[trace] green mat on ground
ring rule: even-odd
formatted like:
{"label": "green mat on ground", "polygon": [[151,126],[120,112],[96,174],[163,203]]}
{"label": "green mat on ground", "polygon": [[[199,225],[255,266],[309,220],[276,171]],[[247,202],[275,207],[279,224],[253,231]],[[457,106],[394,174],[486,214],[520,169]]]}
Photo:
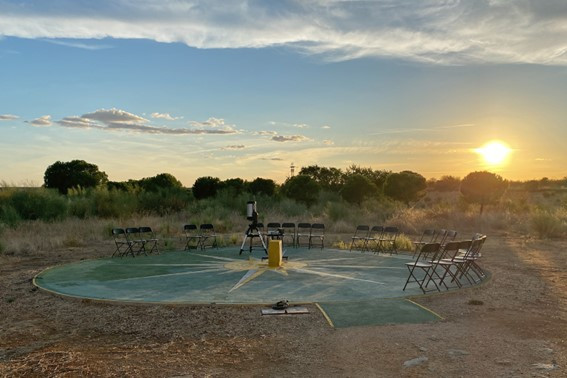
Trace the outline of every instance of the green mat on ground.
{"label": "green mat on ground", "polygon": [[438,315],[404,298],[394,298],[390,299],[385,299],[369,301],[339,302],[318,303],[330,319],[334,327],[339,328],[358,326],[409,323],[421,323],[434,321],[441,319]]}

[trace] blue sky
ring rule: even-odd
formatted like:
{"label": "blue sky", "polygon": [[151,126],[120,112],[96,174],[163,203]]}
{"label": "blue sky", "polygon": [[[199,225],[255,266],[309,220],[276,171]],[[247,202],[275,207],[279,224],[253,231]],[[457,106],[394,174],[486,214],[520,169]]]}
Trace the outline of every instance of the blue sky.
{"label": "blue sky", "polygon": [[[354,164],[395,171],[412,170],[429,177],[464,174],[486,168],[510,179],[567,177],[567,156],[564,145],[567,135],[567,2],[563,1],[347,1],[96,1],[0,1],[0,181],[41,185],[46,167],[54,162],[81,159],[96,164],[114,181],[147,177],[164,172],[172,173],[189,187],[199,176],[270,178],[282,183],[288,175],[291,162],[299,167],[314,164],[344,168]],[[506,162],[489,166],[474,150],[491,140],[501,140],[512,150]]]}

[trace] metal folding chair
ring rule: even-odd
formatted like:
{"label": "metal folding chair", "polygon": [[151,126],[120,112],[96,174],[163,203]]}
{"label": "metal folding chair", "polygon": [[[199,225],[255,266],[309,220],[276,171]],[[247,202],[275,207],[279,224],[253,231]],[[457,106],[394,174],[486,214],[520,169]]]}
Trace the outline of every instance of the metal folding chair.
{"label": "metal folding chair", "polygon": [[118,256],[122,257],[130,253],[134,258],[134,254],[132,250],[132,244],[126,237],[126,231],[122,228],[112,228],[112,233],[116,248],[111,257]]}
{"label": "metal folding chair", "polygon": [[418,240],[413,242],[413,243],[415,247],[413,257],[416,255],[424,244],[431,243],[433,242],[436,234],[436,231],[433,229],[425,229]]}
{"label": "metal folding chair", "polygon": [[296,247],[300,247],[301,245],[301,240],[302,238],[306,239],[307,243],[307,246],[310,246],[311,223],[300,223],[297,225],[296,242]]}
{"label": "metal folding chair", "polygon": [[[143,242],[143,249],[149,253],[154,253],[159,254],[158,243],[159,240],[156,236],[151,227],[144,226],[139,228],[139,233],[140,237]],[[149,251],[146,250],[147,246],[151,247]]]}
{"label": "metal folding chair", "polygon": [[184,250],[196,249],[200,247],[201,243],[202,236],[199,231],[198,227],[194,224],[186,224],[183,228],[186,240]]}
{"label": "metal folding chair", "polygon": [[[434,273],[439,280],[438,286],[443,285],[448,291],[449,287],[445,282],[445,280],[448,276],[452,278],[451,282],[454,282],[458,288],[462,288],[462,284],[459,280],[458,277],[463,267],[455,260],[458,258],[460,250],[469,248],[472,242],[470,241],[451,241],[441,247],[442,251],[435,261],[431,261],[434,265]],[[442,270],[442,275],[436,270]]]}
{"label": "metal folding chair", "polygon": [[281,240],[283,236],[283,230],[281,224],[282,223],[274,222],[269,222],[266,227],[266,239],[269,240]]}
{"label": "metal folding chair", "polygon": [[356,228],[355,232],[351,239],[351,244],[349,250],[350,252],[355,247],[358,242],[359,245],[360,250],[363,250],[367,237],[369,236],[370,228],[368,225],[358,225]]}
{"label": "metal folding chair", "polygon": [[[217,236],[214,230],[214,226],[211,224],[201,224],[200,226],[201,238],[201,249],[204,249],[210,247],[214,247],[218,249]],[[207,240],[211,240],[211,245],[207,245]]]}
{"label": "metal folding chair", "polygon": [[[382,235],[384,231],[384,227],[382,226],[373,226],[368,234],[369,235],[365,238],[362,250],[371,250],[375,252],[379,252],[380,251],[380,247],[379,242],[382,237]],[[374,243],[374,249],[371,249],[370,243]]]}
{"label": "metal folding chair", "polygon": [[315,240],[320,241],[322,250],[324,247],[325,228],[324,224],[318,223],[314,223],[313,225],[312,223],[309,239],[309,247],[307,248],[311,249],[313,245],[313,240]]}
{"label": "metal folding chair", "polygon": [[144,240],[141,239],[138,227],[130,227],[125,230],[126,239],[131,243],[131,251],[136,254],[142,254],[147,255],[144,246]]}
{"label": "metal folding chair", "polygon": [[[435,261],[440,251],[440,243],[427,243],[422,246],[418,254],[417,259],[404,265],[408,268],[409,274],[403,289],[404,292],[409,283],[417,283],[424,294],[428,291],[433,291],[431,290],[427,290],[427,286],[429,282],[433,282],[436,290],[440,291],[439,287],[432,278],[434,265],[431,261]],[[422,277],[418,277],[418,272],[422,272]]]}
{"label": "metal folding chair", "polygon": [[379,240],[379,244],[381,251],[386,252],[391,252],[389,254],[398,253],[396,244],[396,240],[399,234],[399,231],[397,227],[389,226],[385,227],[381,237]]}
{"label": "metal folding chair", "polygon": [[285,245],[285,240],[290,240],[291,242],[292,247],[295,247],[296,243],[296,228],[295,223],[289,222],[283,222],[282,225],[282,233],[283,231],[282,240],[282,244]]}

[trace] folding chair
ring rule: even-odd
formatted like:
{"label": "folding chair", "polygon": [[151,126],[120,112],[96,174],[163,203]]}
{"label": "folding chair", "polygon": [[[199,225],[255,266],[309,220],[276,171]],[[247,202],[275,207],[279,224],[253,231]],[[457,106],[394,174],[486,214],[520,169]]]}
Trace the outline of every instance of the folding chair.
{"label": "folding chair", "polygon": [[379,240],[380,249],[384,252],[391,252],[389,254],[398,253],[396,245],[396,240],[399,234],[399,231],[397,227],[389,226],[384,228],[384,233],[383,231],[382,236]]}
{"label": "folding chair", "polygon": [[445,238],[443,241],[442,246],[450,242],[455,240],[458,233],[454,230],[447,230],[445,237]]}
{"label": "folding chair", "polygon": [[116,248],[111,257],[118,256],[122,257],[130,253],[134,258],[134,254],[132,250],[132,244],[126,237],[125,229],[119,228],[112,229],[112,233]]}
{"label": "folding chair", "polygon": [[434,229],[425,229],[418,240],[413,242],[413,243],[415,247],[413,257],[415,258],[416,255],[424,244],[431,243],[433,242],[435,237],[436,233]]}
{"label": "folding chair", "polygon": [[368,234],[369,235],[365,238],[362,250],[371,250],[370,245],[371,242],[373,242],[375,247],[374,252],[378,252],[380,251],[380,247],[379,242],[381,238],[384,231],[384,227],[382,226],[373,226]]}
{"label": "folding chair", "polygon": [[356,228],[355,232],[351,239],[351,243],[349,251],[352,251],[353,247],[355,246],[357,242],[361,242],[360,249],[362,250],[364,246],[366,238],[369,236],[370,228],[368,225],[358,225]]}
{"label": "folding chair", "polygon": [[[201,238],[201,249],[204,249],[208,247],[214,247],[218,249],[217,237],[212,224],[201,224],[200,226]],[[209,239],[213,242],[209,245],[206,244]]]}
{"label": "folding chair", "polygon": [[[462,284],[457,277],[462,270],[462,266],[456,261],[459,255],[459,251],[462,249],[469,249],[472,241],[449,241],[446,245],[441,247],[442,251],[435,261],[431,261],[434,265],[434,273],[439,279],[439,288],[442,284],[448,291],[449,287],[445,282],[446,277],[449,276],[452,278],[451,282],[455,282],[458,288],[462,288]],[[437,268],[441,268],[443,271],[441,277],[437,271]],[[433,279],[432,274],[430,279]]]}
{"label": "folding chair", "polygon": [[436,234],[434,240],[433,238],[433,242],[438,243],[440,243],[442,246],[445,242],[445,240],[447,236],[447,230],[443,229],[439,229],[441,230],[436,230]]}
{"label": "folding chair", "polygon": [[286,222],[282,223],[282,229],[283,233],[282,238],[282,244],[285,244],[285,241],[287,237],[287,239],[291,239],[292,245],[294,248],[296,245],[296,228],[295,223],[289,222]]}
{"label": "folding chair", "polygon": [[324,247],[324,244],[325,228],[324,224],[318,223],[314,223],[313,225],[312,223],[309,239],[309,248],[310,250],[313,245],[313,239],[319,240],[321,243],[321,249],[325,248]]}
{"label": "folding chair", "polygon": [[301,239],[304,238],[307,240],[308,247],[310,244],[311,224],[309,223],[300,223],[297,225],[296,242],[296,247],[300,247],[301,245]]}
{"label": "folding chair", "polygon": [[138,255],[142,253],[144,253],[144,255],[148,255],[147,254],[144,247],[144,242],[140,237],[139,232],[139,228],[137,227],[130,227],[125,229],[126,238],[131,244],[131,248],[132,252]]}
{"label": "folding chair", "polygon": [[[183,228],[185,234],[186,242],[184,250],[196,249],[200,247],[202,237],[196,224],[186,224]],[[195,243],[193,246],[193,241]]]}
{"label": "folding chair", "polygon": [[156,254],[159,254],[158,246],[158,242],[159,240],[156,236],[151,227],[144,226],[139,228],[139,233],[140,237],[143,242],[143,248],[145,252],[146,250],[146,246],[151,246],[151,247],[148,253],[153,253],[155,250]]}
{"label": "folding chair", "polygon": [[[460,256],[457,260],[462,266],[460,278],[465,277],[471,284],[474,282],[478,282],[485,278],[486,274],[482,268],[478,265],[477,261],[482,257],[480,252],[486,240],[486,235],[478,234],[473,239],[470,247],[464,254]],[[476,276],[476,280],[472,275],[473,272]]]}
{"label": "folding chair", "polygon": [[[417,283],[424,294],[428,291],[427,286],[429,282],[433,282],[437,291],[440,291],[439,287],[435,282],[435,280],[431,280],[433,272],[434,265],[431,261],[435,261],[440,249],[440,243],[427,243],[422,246],[419,252],[416,260],[405,264],[408,269],[409,274],[403,289],[404,292],[409,283]],[[417,276],[417,270],[422,271],[423,275],[421,279]]]}
{"label": "folding chair", "polygon": [[281,223],[274,222],[270,222],[267,224],[266,233],[266,239],[271,240],[281,240],[281,239],[283,235],[283,230],[281,226]]}

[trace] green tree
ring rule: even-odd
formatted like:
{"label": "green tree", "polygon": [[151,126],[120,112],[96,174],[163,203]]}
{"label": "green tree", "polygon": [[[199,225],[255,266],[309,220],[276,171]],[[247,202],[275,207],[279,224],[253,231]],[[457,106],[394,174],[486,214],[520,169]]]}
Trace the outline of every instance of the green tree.
{"label": "green tree", "polygon": [[480,214],[482,214],[485,205],[497,202],[502,196],[508,188],[508,182],[498,175],[487,171],[476,171],[468,174],[461,182],[460,191],[466,201],[470,203],[475,203],[480,205]]}
{"label": "green tree", "polygon": [[371,168],[366,168],[358,166],[354,164],[348,167],[345,176],[354,175],[360,175],[364,176],[370,180],[376,187],[380,192],[384,185],[387,176],[392,172],[383,170],[374,170]]}
{"label": "green tree", "polygon": [[58,161],[48,167],[45,172],[44,177],[44,187],[57,189],[61,193],[66,195],[69,189],[78,187],[83,188],[93,188],[105,184],[108,180],[106,173],[99,171],[98,166],[93,164],[88,163],[82,160],[75,160],[68,162],[64,162]]}
{"label": "green tree", "polygon": [[392,173],[388,175],[384,183],[384,194],[396,200],[402,201],[408,205],[412,202],[419,200],[425,193],[427,187],[426,180],[422,175],[411,171],[403,171],[398,173]]}
{"label": "green tree", "polygon": [[182,188],[182,183],[178,180],[172,175],[168,173],[162,173],[155,176],[147,178],[144,178],[138,181],[138,184],[143,190],[151,192],[156,192],[161,189],[165,189]]}
{"label": "green tree", "polygon": [[303,175],[308,176],[318,183],[321,189],[332,191],[339,191],[344,184],[344,174],[341,169],[336,168],[332,167],[320,167],[316,165],[304,167],[300,170],[299,175]]}
{"label": "green tree", "polygon": [[441,192],[445,192],[458,191],[460,188],[461,179],[457,177],[447,175],[440,178],[440,179],[433,182],[432,188],[437,191]]}
{"label": "green tree", "polygon": [[206,176],[205,177],[201,177],[196,180],[192,188],[193,196],[197,199],[202,199],[216,196],[218,190],[220,189],[221,185],[220,179],[216,177]]}
{"label": "green tree", "polygon": [[282,185],[282,191],[284,195],[298,202],[305,204],[306,206],[310,206],[317,201],[320,190],[320,185],[310,176],[301,174],[290,178]]}
{"label": "green tree", "polygon": [[341,197],[348,202],[353,203],[360,205],[364,199],[372,196],[377,194],[377,188],[368,177],[358,174],[352,174],[347,177],[344,185],[340,192]]}
{"label": "green tree", "polygon": [[270,179],[257,178],[250,182],[248,186],[251,193],[255,195],[259,194],[263,194],[269,196],[274,196],[276,189],[276,183]]}
{"label": "green tree", "polygon": [[232,193],[237,195],[242,193],[246,191],[247,183],[247,182],[240,178],[232,178],[226,180],[221,183],[222,185],[222,189],[225,190],[232,192]]}

